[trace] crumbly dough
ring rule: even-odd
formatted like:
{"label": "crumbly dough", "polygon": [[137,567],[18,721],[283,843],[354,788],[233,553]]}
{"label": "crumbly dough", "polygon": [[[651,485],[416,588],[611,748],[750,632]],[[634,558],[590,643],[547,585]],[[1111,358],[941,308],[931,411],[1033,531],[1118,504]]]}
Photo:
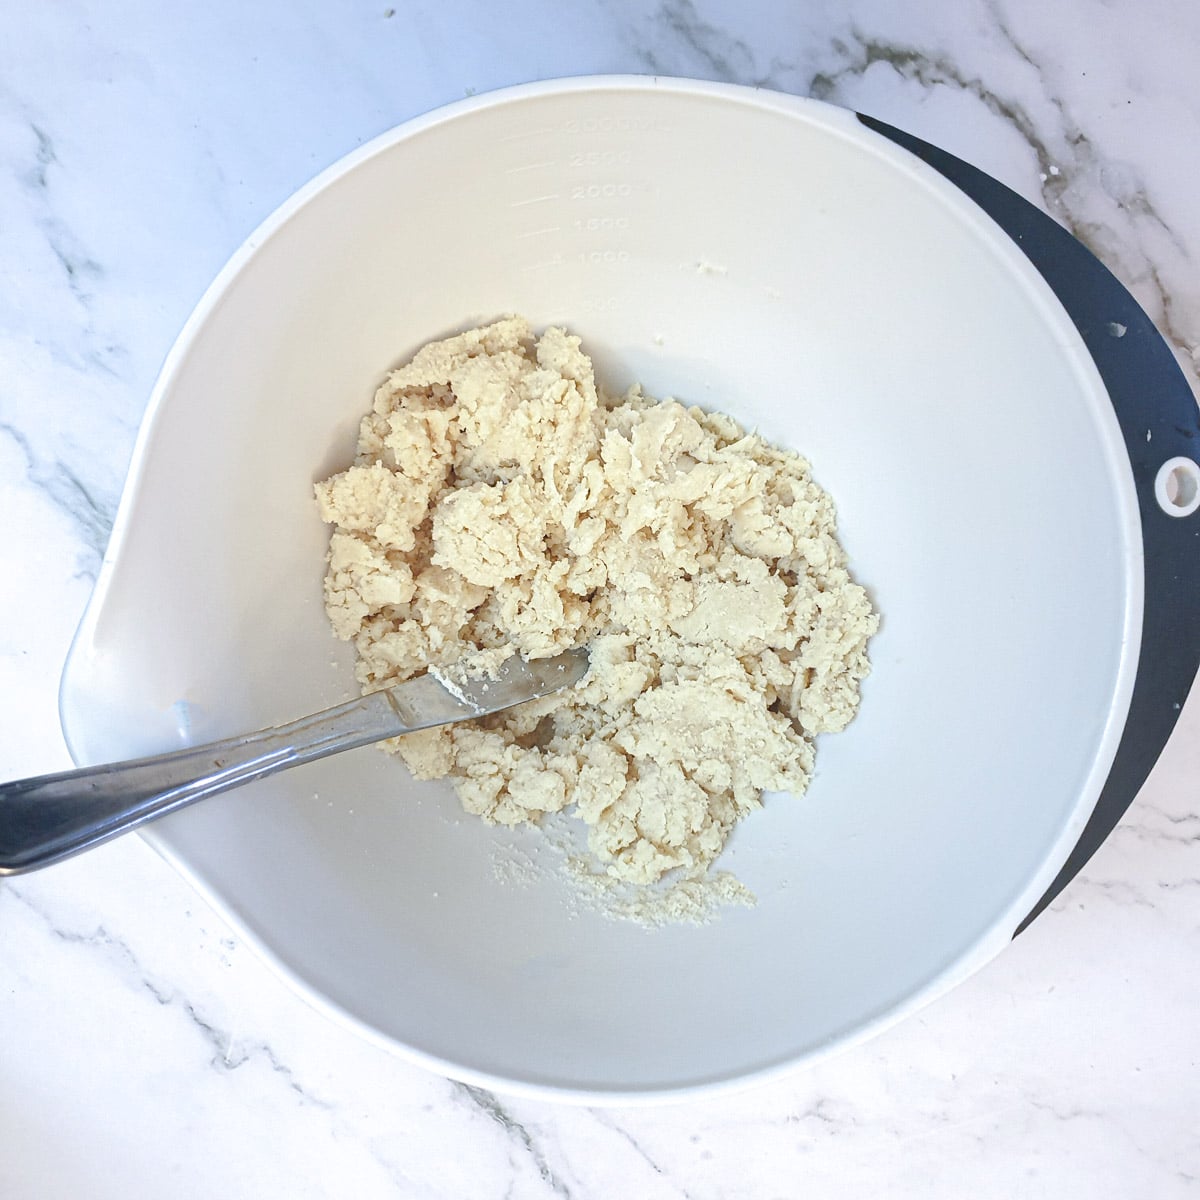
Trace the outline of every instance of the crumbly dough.
{"label": "crumbly dough", "polygon": [[645,397],[637,387],[618,399],[597,392],[591,362],[574,336],[552,327],[536,340],[525,320],[514,317],[428,345],[386,379],[362,423],[355,465],[315,487],[321,516],[333,526],[324,592],[335,634],[357,645],[359,683],[369,692],[475,652],[514,648],[531,659],[587,643],[592,667],[582,684],[498,716],[414,734],[387,744],[419,779],[450,778],[465,809],[490,821],[515,826],[570,807],[589,828],[589,849],[612,877],[633,883],[702,879],[739,818],[759,806],[762,791],[803,792],[810,778],[815,734],[842,729],[855,714],[876,619],[864,590],[850,579],[835,533],[834,507],[799,455],[772,447],[725,416]]}

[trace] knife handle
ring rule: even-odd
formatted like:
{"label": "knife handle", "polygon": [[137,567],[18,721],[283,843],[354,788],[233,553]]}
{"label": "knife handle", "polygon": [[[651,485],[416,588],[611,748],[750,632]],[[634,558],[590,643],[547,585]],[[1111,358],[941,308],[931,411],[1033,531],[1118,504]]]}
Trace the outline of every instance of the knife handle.
{"label": "knife handle", "polygon": [[155,756],[29,778],[0,785],[0,876],[18,874],[47,866],[127,832],[145,822],[209,797],[293,766],[410,731],[388,690],[375,692],[287,724],[220,741]]}

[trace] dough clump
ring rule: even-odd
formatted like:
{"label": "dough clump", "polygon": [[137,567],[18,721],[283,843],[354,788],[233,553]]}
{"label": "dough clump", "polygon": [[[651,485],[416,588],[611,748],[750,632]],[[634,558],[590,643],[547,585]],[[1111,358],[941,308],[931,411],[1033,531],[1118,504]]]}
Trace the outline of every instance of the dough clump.
{"label": "dough clump", "polygon": [[419,779],[450,778],[466,811],[512,826],[569,808],[589,827],[588,848],[612,878],[635,884],[704,877],[738,819],[760,805],[763,791],[804,792],[812,772],[814,735],[843,729],[855,713],[868,664],[866,646],[878,623],[865,591],[851,580],[836,536],[834,508],[802,458],[746,433],[729,417],[646,397],[637,386],[619,398],[600,393],[579,339],[556,327],[535,338],[527,322],[515,316],[426,346],[381,385],[361,426],[355,465],[315,486],[321,517],[333,526],[324,591],[334,633],[356,645],[358,681],[369,692],[480,651],[544,657],[587,643],[592,669],[578,687],[484,720],[419,733],[386,743]]}

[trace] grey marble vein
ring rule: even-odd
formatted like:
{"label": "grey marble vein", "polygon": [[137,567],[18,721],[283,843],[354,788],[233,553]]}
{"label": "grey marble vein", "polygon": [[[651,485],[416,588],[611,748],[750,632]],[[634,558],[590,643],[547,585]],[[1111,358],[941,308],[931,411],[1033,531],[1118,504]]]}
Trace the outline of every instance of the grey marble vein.
{"label": "grey marble vein", "polygon": [[336,1107],[302,1085],[290,1067],[283,1063],[268,1044],[259,1041],[241,1049],[237,1055],[232,1055],[233,1039],[231,1033],[208,1020],[193,1004],[174,990],[155,981],[127,942],[112,933],[101,923],[88,933],[62,927],[18,885],[6,881],[0,894],[10,896],[40,920],[52,936],[60,942],[91,947],[101,951],[111,960],[119,964],[160,1006],[174,1010],[183,1016],[194,1030],[214,1051],[209,1064],[219,1070],[233,1072],[249,1062],[261,1059],[302,1103],[327,1111]]}
{"label": "grey marble vein", "polygon": [[[1042,203],[1068,230],[1129,283],[1139,283],[1150,291],[1149,304],[1170,342],[1190,356],[1194,343],[1171,287],[1166,285],[1145,242],[1147,237],[1165,244],[1177,256],[1188,258],[1188,246],[1159,210],[1144,182],[1125,164],[1114,163],[1101,153],[1074,115],[1071,104],[1049,85],[1045,66],[1019,36],[995,0],[982,7],[1003,52],[1028,69],[1038,102],[1056,119],[1048,128],[1045,118],[989,82],[983,73],[960,65],[959,56],[947,49],[899,42],[872,34],[857,18],[851,18],[844,33],[832,32],[824,45],[796,45],[798,57],[786,58],[774,53],[764,65],[749,42],[703,16],[693,0],[664,0],[645,22],[626,33],[630,48],[647,70],[667,74],[678,71],[729,82],[779,88],[853,107],[846,94],[846,83],[863,78],[874,65],[887,64],[899,77],[928,91],[941,85],[971,96],[1014,131],[1029,150],[1037,166]],[[1117,216],[1095,212],[1096,190],[1110,201]],[[1052,141],[1065,147],[1065,157],[1054,152]]]}
{"label": "grey marble vein", "polygon": [[1189,876],[1171,880],[1158,880],[1156,885],[1160,890],[1170,892],[1186,889],[1200,888],[1200,876]]}
{"label": "grey marble vein", "polygon": [[1085,874],[1076,878],[1071,885],[1071,894],[1078,903],[1081,896],[1090,892],[1097,893],[1107,901],[1117,905],[1150,908],[1155,908],[1153,901],[1147,897],[1137,884],[1124,879],[1109,879],[1097,877],[1093,874]]}
{"label": "grey marble vein", "polygon": [[[674,50],[691,58],[702,74],[721,81],[745,83],[762,86],[768,82],[768,77],[759,72],[754,52],[746,42],[726,29],[708,22],[701,16],[692,0],[664,0],[653,17],[653,24]],[[635,41],[633,49],[646,67],[658,73],[671,73],[652,45]]]}
{"label": "grey marble vein", "polygon": [[48,183],[48,169],[57,159],[52,140],[46,132],[36,122],[31,120],[28,124],[36,139],[35,161],[25,175],[26,181],[37,190],[45,190]]}
{"label": "grey marble vein", "polygon": [[115,516],[118,499],[113,495],[102,495],[82,479],[68,463],[56,457],[48,461],[36,455],[26,434],[14,424],[0,420],[0,436],[9,436],[25,458],[28,482],[44,494],[52,504],[71,518],[88,550],[85,560],[77,567],[77,575],[94,578],[105,549]]}
{"label": "grey marble vein", "polygon": [[[1003,39],[1019,58],[1031,68],[1043,82],[1045,99],[1059,115],[1064,139],[1076,154],[1077,160],[1074,169],[1089,166],[1103,167],[1103,160],[1096,150],[1092,141],[1073,116],[1065,100],[1044,87],[1045,70],[1014,32],[993,0],[988,8]],[[1164,233],[1178,252],[1187,254],[1186,245],[1161,216],[1141,185],[1113,186],[1118,180],[1117,172],[1098,170],[1097,178],[1114,201],[1128,213],[1147,217]],[[1069,223],[1070,218],[1069,205],[1064,193],[1070,181],[1070,175],[1046,155],[1039,153],[1039,164],[1043,172],[1043,192],[1048,202],[1062,208]],[[1041,141],[1033,136],[1031,123],[1029,131],[1019,130],[1035,149]],[[1081,226],[1080,230],[1071,229],[1086,244],[1087,226]]]}
{"label": "grey marble vein", "polygon": [[572,1193],[567,1184],[551,1167],[543,1151],[529,1131],[508,1110],[495,1094],[485,1089],[455,1081],[452,1085],[455,1092],[502,1128],[514,1146],[518,1148],[534,1166],[540,1178],[554,1195],[570,1200]]}
{"label": "grey marble vein", "polygon": [[0,383],[0,432],[12,438],[25,460],[27,481],[74,523],[85,550],[75,574],[94,578],[115,516],[120,475],[102,478],[110,455],[100,453],[99,440],[107,447],[114,432],[127,443],[133,440],[133,424],[122,418],[126,392],[121,377],[126,354],[119,338],[104,331],[95,306],[97,289],[106,285],[106,271],[57,211],[56,180],[65,169],[48,125],[30,115],[30,107],[9,93],[3,97],[20,118],[13,131],[18,141],[8,162],[20,189],[15,196],[21,208],[10,220],[8,235],[20,249],[19,260],[27,271],[37,268],[46,277],[45,263],[57,264],[57,284],[43,285],[46,309],[42,320],[14,305],[2,349],[31,372],[19,388]]}
{"label": "grey marble vein", "polygon": [[639,1141],[620,1124],[601,1110],[589,1109],[590,1113],[596,1122],[620,1138],[644,1161],[654,1174],[670,1185],[681,1200],[690,1200],[689,1192],[685,1187],[671,1177],[668,1171],[641,1145]]}
{"label": "grey marble vein", "polygon": [[1029,1107],[1049,1115],[1057,1121],[1064,1122],[1080,1120],[1104,1120],[1110,1115],[1095,1108],[1084,1106],[1061,1106],[1046,1100],[1029,1097],[1026,1101]]}
{"label": "grey marble vein", "polygon": [[832,44],[843,63],[831,70],[818,72],[809,82],[809,94],[818,99],[838,101],[840,87],[846,78],[862,76],[874,64],[885,63],[901,77],[928,89],[937,85],[950,86],[973,96],[989,111],[1010,125],[1032,151],[1044,180],[1043,195],[1049,208],[1055,208],[1067,181],[1029,111],[1017,101],[1005,98],[991,88],[979,77],[964,70],[949,56],[879,40],[851,24],[849,43],[836,38]]}
{"label": "grey marble vein", "polygon": [[[1046,99],[1059,114],[1066,143],[1071,147],[1076,160],[1066,171],[1049,161],[1042,167],[1043,193],[1047,206],[1083,244],[1115,270],[1123,266],[1120,239],[1109,225],[1085,218],[1077,209],[1068,190],[1073,175],[1087,173],[1120,209],[1131,218],[1135,231],[1141,217],[1165,238],[1172,251],[1184,258],[1189,257],[1187,245],[1158,211],[1144,185],[1127,171],[1115,171],[1096,150],[1093,142],[1070,113],[1067,102],[1047,90]],[[1177,315],[1173,296],[1144,247],[1138,247],[1146,261],[1147,275],[1154,291],[1161,330],[1177,348],[1191,353],[1192,343]],[[988,5],[1000,33],[1010,48],[1044,80],[1044,70],[1013,32],[993,1]],[[1032,146],[1034,139],[1021,130]]]}
{"label": "grey marble vein", "polygon": [[800,1112],[789,1114],[787,1121],[793,1124],[802,1124],[815,1121],[820,1125],[832,1129],[843,1123],[832,1113],[833,1102],[826,1098],[819,1097]]}
{"label": "grey marble vein", "polygon": [[[1163,843],[1172,843],[1184,846],[1200,842],[1200,813],[1184,813],[1176,815],[1157,808],[1140,805],[1124,818],[1120,830],[1121,836],[1129,836],[1141,841]],[[1165,822],[1166,828],[1157,826],[1159,822]]]}
{"label": "grey marble vein", "polygon": [[[1087,215],[1071,187],[1078,176],[1096,179],[1116,208],[1128,216],[1135,236],[1139,218],[1149,223],[1178,254],[1187,255],[1186,246],[1161,215],[1145,190],[1129,173],[1112,170],[1073,117],[1065,100],[1046,89],[1044,70],[992,6],[997,31],[1011,51],[1039,77],[1044,102],[1058,115],[1059,127],[1054,132],[1070,150],[1071,162],[1063,163],[1027,106],[989,86],[980,75],[963,69],[951,55],[878,39],[851,23],[848,42],[836,37],[831,44],[841,63],[812,75],[806,91],[815,98],[845,103],[841,90],[846,79],[862,77],[872,66],[884,62],[902,78],[928,89],[942,84],[969,94],[1016,132],[1035,157],[1041,183],[1043,205],[1084,245],[1130,282],[1141,272],[1129,262],[1121,234],[1108,222]],[[1140,244],[1136,250],[1145,262],[1145,278],[1152,288],[1162,330],[1177,348],[1191,352],[1191,341],[1175,313],[1172,294]],[[1091,199],[1090,188],[1083,197]]]}
{"label": "grey marble vein", "polygon": [[[90,310],[94,295],[94,284],[105,275],[104,269],[80,243],[76,235],[55,213],[52,192],[52,168],[63,169],[51,135],[36,121],[29,118],[28,125],[33,137],[33,160],[23,174],[37,209],[36,224],[43,234],[52,253],[60,265],[70,292],[85,310]],[[88,332],[93,334],[89,311]]]}

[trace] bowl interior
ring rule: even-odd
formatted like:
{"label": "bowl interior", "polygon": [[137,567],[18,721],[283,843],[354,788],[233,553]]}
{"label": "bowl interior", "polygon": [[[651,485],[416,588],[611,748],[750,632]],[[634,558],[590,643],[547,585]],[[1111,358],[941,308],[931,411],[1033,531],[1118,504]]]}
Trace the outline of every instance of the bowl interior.
{"label": "bowl interior", "polygon": [[760,899],[708,926],[643,930],[574,907],[551,869],[520,885],[497,876],[496,855],[540,854],[535,833],[501,834],[462,814],[447,786],[413,783],[400,763],[370,749],[313,765],[202,805],[156,825],[150,837],[310,995],[415,1055],[467,1078],[595,1096],[699,1087],[786,1065],[870,1030],[958,979],[998,949],[1059,866],[1097,797],[1127,705],[1140,611],[1140,547],[1127,465],[1103,387],[1065,315],[1015,247],[946,183],[837,109],[733,88],[620,80],[525,88],[418,121],[352,157],[275,216],[208,295],[170,360],[134,466],[109,564],[67,667],[63,722],[80,761],[100,761],[244,731],[338,702],[353,689],[350,649],[332,640],[320,602],[326,532],[312,504],[311,483],[351,460],[357,423],[383,373],[431,338],[510,311],[580,332],[603,380],[720,409],[806,455],[838,505],[843,542],[883,617],[860,715],[846,733],[821,740],[816,778],[804,798],[777,796],[737,831],[726,860]]}

